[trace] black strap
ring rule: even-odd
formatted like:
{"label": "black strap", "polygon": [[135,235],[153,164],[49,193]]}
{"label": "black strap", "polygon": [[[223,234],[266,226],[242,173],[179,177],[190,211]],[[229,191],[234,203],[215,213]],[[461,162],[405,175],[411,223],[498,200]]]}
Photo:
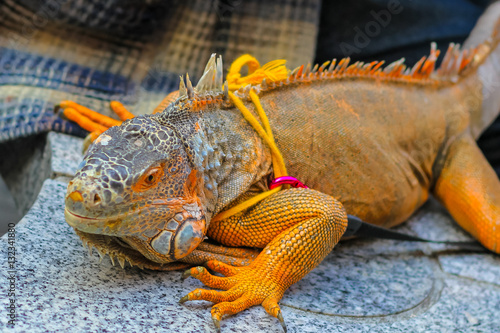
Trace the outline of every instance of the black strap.
{"label": "black strap", "polygon": [[352,215],[348,215],[348,224],[347,229],[343,236],[345,237],[352,236],[398,240],[424,242],[457,246],[463,249],[467,250],[480,251],[484,252],[486,249],[477,242],[473,241],[471,242],[449,241],[433,241],[401,233],[388,229],[367,223],[357,217]]}

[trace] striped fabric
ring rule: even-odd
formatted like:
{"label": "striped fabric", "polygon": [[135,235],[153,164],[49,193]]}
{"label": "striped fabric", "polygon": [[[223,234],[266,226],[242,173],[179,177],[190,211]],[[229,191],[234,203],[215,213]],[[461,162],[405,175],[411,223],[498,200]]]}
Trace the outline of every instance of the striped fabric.
{"label": "striped fabric", "polygon": [[59,130],[77,135],[85,134],[78,128],[54,114],[54,107],[60,100],[69,99],[109,114],[109,100],[120,100],[135,114],[149,113],[167,93],[178,88],[178,76],[188,72],[196,82],[212,52],[224,55],[226,70],[231,60],[244,53],[251,53],[264,62],[285,57],[291,67],[313,60],[319,22],[320,0],[282,1],[252,0],[213,1],[199,0],[172,1],[72,0],[0,0],[0,142],[51,130]]}

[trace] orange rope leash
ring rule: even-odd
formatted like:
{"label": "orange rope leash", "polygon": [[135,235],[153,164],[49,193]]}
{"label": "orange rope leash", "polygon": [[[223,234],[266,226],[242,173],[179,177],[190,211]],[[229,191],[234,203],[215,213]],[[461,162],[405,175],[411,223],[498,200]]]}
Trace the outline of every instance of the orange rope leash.
{"label": "orange rope leash", "polygon": [[[245,119],[249,122],[259,135],[269,147],[271,151],[274,174],[276,178],[287,176],[287,172],[283,157],[276,145],[269,122],[268,118],[261,104],[258,96],[253,89],[250,90],[249,95],[254,105],[262,125],[243,103],[241,99],[234,95],[233,91],[249,84],[260,84],[264,78],[269,81],[279,81],[287,78],[289,71],[285,66],[286,60],[275,60],[268,63],[261,67],[258,60],[247,54],[240,57],[233,62],[227,75],[229,97],[233,103],[241,112]],[[279,186],[259,194],[246,201],[216,215],[211,221],[216,221],[225,219],[251,207],[267,197],[281,190],[282,186]],[[239,74],[245,64],[248,68],[248,75],[243,77]]]}

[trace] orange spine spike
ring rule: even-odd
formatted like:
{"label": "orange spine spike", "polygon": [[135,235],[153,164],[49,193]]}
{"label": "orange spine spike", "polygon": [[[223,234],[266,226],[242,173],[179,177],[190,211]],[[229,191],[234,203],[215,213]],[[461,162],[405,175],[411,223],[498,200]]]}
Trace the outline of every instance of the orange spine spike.
{"label": "orange spine spike", "polygon": [[431,75],[434,70],[436,61],[441,51],[437,49],[437,47],[436,43],[431,43],[431,50],[430,54],[428,58],[425,62],[423,66],[421,71],[423,75],[423,77],[427,78]]}
{"label": "orange spine spike", "polygon": [[330,64],[330,61],[327,61],[323,63],[320,67],[318,71],[321,72],[323,72],[328,64]]}
{"label": "orange spine spike", "polygon": [[304,69],[304,65],[302,65],[299,69],[296,74],[296,77],[297,79],[302,77],[303,69]]}
{"label": "orange spine spike", "polygon": [[335,59],[334,58],[330,64],[329,69],[328,67],[328,72],[331,73],[333,72],[336,66],[337,60]]}
{"label": "orange spine spike", "polygon": [[333,72],[335,74],[339,74],[340,71],[341,73],[341,69],[343,65],[345,62],[345,58],[342,58],[339,62],[335,68]]}
{"label": "orange spine spike", "polygon": [[350,65],[346,70],[346,73],[352,75],[356,75],[358,71],[357,69],[358,69],[359,62],[355,62],[355,63]]}
{"label": "orange spine spike", "polygon": [[462,59],[462,61],[459,67],[459,72],[462,72],[467,65],[471,63],[474,57],[476,49],[472,50],[465,50],[464,52],[464,56]]}
{"label": "orange spine spike", "polygon": [[422,66],[426,60],[426,58],[424,55],[412,68],[410,74],[412,78],[419,78],[420,76],[420,71]]}
{"label": "orange spine spike", "polygon": [[311,65],[309,62],[308,64],[303,75],[304,77],[308,77],[310,72],[311,72]]}
{"label": "orange spine spike", "polygon": [[378,61],[370,72],[369,74],[372,75],[376,73],[385,62],[386,61]]}
{"label": "orange spine spike", "polygon": [[348,57],[341,60],[345,60],[344,61],[342,65],[341,67],[339,62],[340,72],[344,73],[347,68],[348,67],[350,62],[350,58]]}
{"label": "orange spine spike", "polygon": [[364,75],[368,75],[370,74],[372,69],[377,63],[377,61],[374,61],[370,63],[364,65],[362,73]]}
{"label": "orange spine spike", "polygon": [[342,58],[334,69],[333,71],[333,75],[337,75],[342,74],[341,68],[342,70],[343,65],[345,62],[345,58]]}
{"label": "orange spine spike", "polygon": [[441,63],[441,65],[437,72],[441,73],[441,72],[445,73],[449,70],[450,66],[450,63],[452,63],[454,59],[453,59],[455,54],[454,54],[455,44],[451,42],[447,50]]}

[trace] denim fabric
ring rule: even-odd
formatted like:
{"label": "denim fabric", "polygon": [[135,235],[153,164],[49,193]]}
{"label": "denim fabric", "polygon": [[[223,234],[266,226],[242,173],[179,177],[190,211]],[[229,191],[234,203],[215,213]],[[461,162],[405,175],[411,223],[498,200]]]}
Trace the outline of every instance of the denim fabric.
{"label": "denim fabric", "polygon": [[[263,63],[279,58],[287,58],[289,67],[295,67],[312,60],[315,50],[321,0],[283,0],[271,2],[267,0],[221,0],[217,1],[195,0],[146,1],[142,0],[0,0],[0,144],[51,130],[57,130],[72,134],[78,134],[73,124],[56,117],[52,108],[62,100],[73,100],[110,116],[109,100],[119,100],[136,115],[151,112],[168,93],[178,88],[180,76],[188,72],[194,83],[200,77],[211,54],[216,51],[223,56],[226,71],[232,60],[245,53],[251,53]],[[42,111],[37,110],[40,103]]]}

